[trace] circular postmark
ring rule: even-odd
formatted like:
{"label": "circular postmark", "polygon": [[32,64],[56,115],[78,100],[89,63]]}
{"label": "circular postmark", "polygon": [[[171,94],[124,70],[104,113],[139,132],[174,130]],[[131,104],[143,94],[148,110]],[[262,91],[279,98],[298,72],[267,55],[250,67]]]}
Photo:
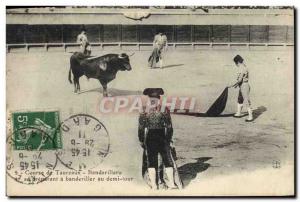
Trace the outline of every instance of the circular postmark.
{"label": "circular postmark", "polygon": [[99,120],[94,117],[90,115],[82,114],[76,114],[78,115],[73,115],[61,123],[59,129],[62,133],[63,148],[56,153],[60,162],[70,169],[77,170],[91,169],[94,168],[100,164],[108,154],[110,145],[110,141],[108,132],[106,128]]}
{"label": "circular postmark", "polygon": [[47,180],[48,177],[52,175],[54,169],[57,163],[56,151],[47,149],[47,146],[55,144],[52,138],[45,131],[35,127],[27,126],[16,130],[10,135],[8,136],[6,144],[7,149],[6,152],[6,171],[7,175],[16,181],[23,184],[37,184]]}

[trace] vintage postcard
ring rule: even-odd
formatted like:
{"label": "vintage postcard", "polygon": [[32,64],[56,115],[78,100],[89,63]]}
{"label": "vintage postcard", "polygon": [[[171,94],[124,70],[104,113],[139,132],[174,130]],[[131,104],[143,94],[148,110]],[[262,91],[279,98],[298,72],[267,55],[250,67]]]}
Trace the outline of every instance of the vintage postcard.
{"label": "vintage postcard", "polygon": [[6,170],[6,196],[131,196],[168,197],[217,196],[295,196],[295,116],[294,17],[294,7],[190,6],[145,6],[141,7],[125,6],[82,6],[32,7],[6,7],[6,77],[7,101]]}

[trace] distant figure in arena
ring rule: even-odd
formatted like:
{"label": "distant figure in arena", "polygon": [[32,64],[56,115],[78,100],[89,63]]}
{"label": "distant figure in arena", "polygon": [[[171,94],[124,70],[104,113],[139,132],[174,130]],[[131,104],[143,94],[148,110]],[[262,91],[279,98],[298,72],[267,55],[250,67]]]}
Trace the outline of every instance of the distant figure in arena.
{"label": "distant figure in arena", "polygon": [[91,47],[87,37],[87,34],[85,29],[82,29],[81,33],[77,36],[77,43],[81,44],[80,45],[80,52],[81,52],[86,55],[89,56],[91,55]]}
{"label": "distant figure in arena", "polygon": [[248,113],[248,117],[245,122],[249,122],[253,121],[253,117],[252,112],[250,99],[249,95],[250,93],[249,76],[249,72],[247,67],[244,63],[244,59],[239,55],[236,55],[233,59],[234,62],[238,68],[238,70],[237,81],[232,85],[227,86],[230,87],[239,87],[238,102],[237,107],[237,111],[234,116],[234,117],[238,118],[243,117],[241,113],[243,105],[247,107]]}
{"label": "distant figure in arena", "polygon": [[156,67],[156,63],[159,61],[160,68],[163,68],[163,53],[167,48],[167,36],[161,32],[156,35],[155,35],[153,43],[153,50],[151,55],[148,60],[149,67],[154,68]]}

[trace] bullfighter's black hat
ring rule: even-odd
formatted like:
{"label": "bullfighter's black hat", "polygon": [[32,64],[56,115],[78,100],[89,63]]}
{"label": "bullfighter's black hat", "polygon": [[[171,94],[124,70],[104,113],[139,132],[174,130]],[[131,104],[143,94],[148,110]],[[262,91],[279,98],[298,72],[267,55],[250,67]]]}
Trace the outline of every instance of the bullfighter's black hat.
{"label": "bullfighter's black hat", "polygon": [[144,95],[148,95],[150,97],[160,98],[160,96],[164,94],[164,92],[162,88],[147,88],[145,89],[144,89],[143,93]]}
{"label": "bullfighter's black hat", "polygon": [[233,59],[235,63],[235,64],[242,63],[243,63],[244,60],[240,55],[236,55]]}

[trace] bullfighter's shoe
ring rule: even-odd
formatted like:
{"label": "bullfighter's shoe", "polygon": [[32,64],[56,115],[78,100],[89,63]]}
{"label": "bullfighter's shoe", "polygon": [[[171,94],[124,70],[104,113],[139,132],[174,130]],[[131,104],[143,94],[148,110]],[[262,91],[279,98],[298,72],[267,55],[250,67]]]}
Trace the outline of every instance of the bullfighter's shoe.
{"label": "bullfighter's shoe", "polygon": [[165,169],[168,180],[167,183],[168,189],[177,189],[177,187],[174,182],[174,171],[173,167],[166,167]]}
{"label": "bullfighter's shoe", "polygon": [[148,168],[148,172],[151,188],[153,190],[157,190],[156,177],[156,172],[155,168]]}
{"label": "bullfighter's shoe", "polygon": [[248,118],[244,121],[248,122],[252,122],[254,120],[253,117],[252,109],[250,108],[248,108]]}
{"label": "bullfighter's shoe", "polygon": [[242,110],[243,104],[237,104],[237,111],[234,115],[233,117],[237,118],[241,118],[242,116],[241,112]]}

